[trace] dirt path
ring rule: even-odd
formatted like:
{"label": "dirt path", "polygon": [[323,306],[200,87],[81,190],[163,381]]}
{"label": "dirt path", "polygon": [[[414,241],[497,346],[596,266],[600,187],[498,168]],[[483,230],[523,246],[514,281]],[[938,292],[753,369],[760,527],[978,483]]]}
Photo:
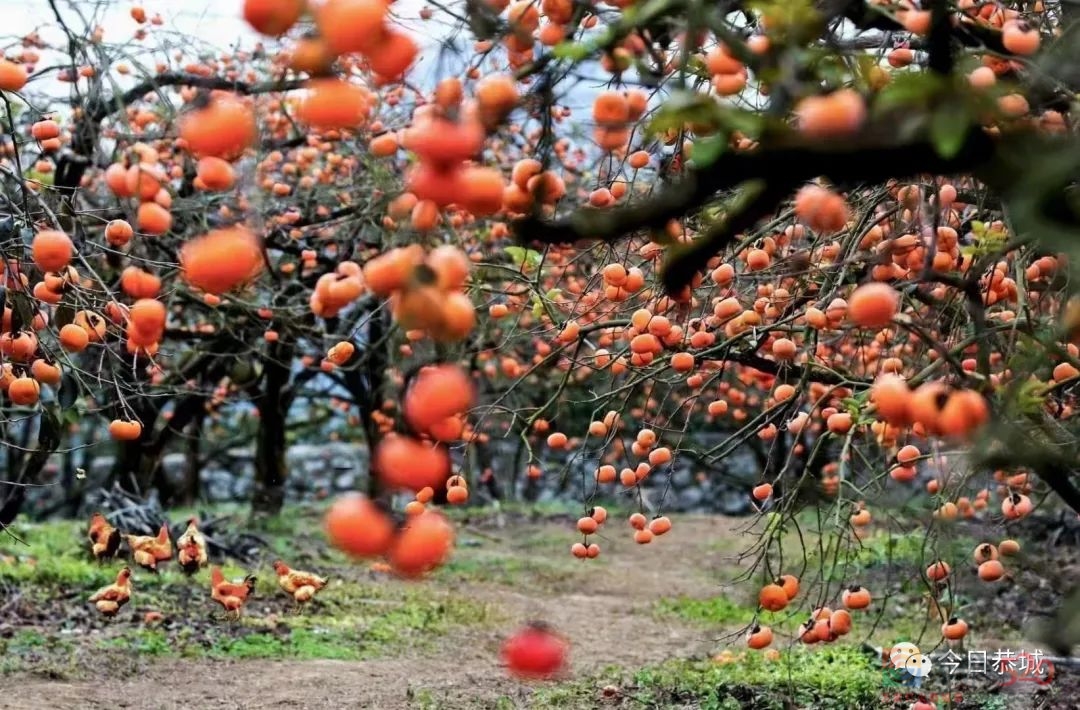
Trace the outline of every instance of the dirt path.
{"label": "dirt path", "polygon": [[572,644],[571,677],[598,672],[608,666],[634,668],[679,656],[700,656],[715,648],[714,634],[655,616],[654,606],[662,598],[682,595],[705,596],[719,591],[710,581],[710,570],[720,564],[720,553],[710,544],[729,533],[737,521],[705,518],[680,521],[679,535],[642,549],[620,535],[604,542],[604,552],[610,563],[570,589],[518,588],[471,584],[452,590],[488,604],[509,620],[497,628],[467,627],[438,641],[430,652],[421,655],[356,662],[328,661],[186,661],[150,659],[132,678],[110,677],[106,655],[100,681],[68,682],[23,675],[5,678],[2,686],[18,690],[0,695],[0,709],[83,708],[387,708],[410,707],[454,708],[527,707],[534,688],[510,680],[498,664],[499,644],[508,630],[529,619],[544,619],[569,636]]}

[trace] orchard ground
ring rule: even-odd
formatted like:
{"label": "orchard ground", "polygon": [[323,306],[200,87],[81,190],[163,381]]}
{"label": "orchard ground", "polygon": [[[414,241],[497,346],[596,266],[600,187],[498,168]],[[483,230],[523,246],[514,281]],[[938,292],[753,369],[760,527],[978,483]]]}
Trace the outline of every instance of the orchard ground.
{"label": "orchard ground", "polygon": [[[875,529],[851,559],[846,574],[875,592],[870,610],[856,613],[852,634],[831,647],[803,647],[780,636],[781,660],[769,661],[746,648],[741,635],[756,611],[746,585],[728,585],[749,567],[732,556],[760,520],[714,516],[678,516],[672,532],[646,546],[636,546],[626,536],[611,534],[599,559],[582,563],[569,555],[575,512],[555,507],[457,510],[458,544],[453,561],[424,582],[404,583],[372,572],[368,563],[351,563],[326,547],[319,529],[318,509],[295,508],[256,531],[269,545],[257,566],[257,596],[238,625],[224,622],[210,598],[205,570],[189,581],[171,564],[156,579],[137,571],[133,601],[112,623],[101,619],[85,601],[94,588],[111,581],[120,562],[100,568],[83,553],[83,523],[20,524],[15,530],[30,546],[3,539],[0,550],[0,670],[3,687],[18,690],[0,697],[1,708],[136,707],[387,707],[492,708],[531,707],[883,707],[881,669],[861,647],[864,641],[880,646],[925,635],[924,647],[936,643],[938,631],[916,584],[902,578],[924,555],[922,535]],[[1079,557],[1070,546],[1053,549],[1053,563],[1036,543],[1012,565],[1013,584],[965,588],[965,617],[974,623],[969,648],[1038,648],[1023,636],[1033,617],[1080,579]],[[571,667],[565,679],[527,685],[511,679],[499,665],[499,644],[512,629],[534,618],[552,624],[572,640]],[[957,707],[1003,708],[1070,707],[1078,688],[1071,668],[1059,668],[1054,683],[1042,690],[1030,682],[996,690],[988,678],[971,677],[954,686],[965,698]],[[333,582],[302,615],[290,614],[291,601],[278,590],[269,564],[278,554],[299,567],[328,575]],[[941,544],[958,557],[983,537],[979,523],[959,523]],[[801,620],[779,612],[769,623],[789,635]],[[803,593],[814,599],[820,585],[808,577]],[[144,623],[149,611],[162,612],[163,622]],[[242,568],[226,565],[226,573],[239,577]]]}

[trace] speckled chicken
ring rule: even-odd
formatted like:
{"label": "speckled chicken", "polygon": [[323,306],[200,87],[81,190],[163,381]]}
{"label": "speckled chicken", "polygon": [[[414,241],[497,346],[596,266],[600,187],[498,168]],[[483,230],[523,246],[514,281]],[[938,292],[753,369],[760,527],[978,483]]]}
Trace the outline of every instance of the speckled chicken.
{"label": "speckled chicken", "polygon": [[119,572],[114,583],[101,588],[90,597],[89,601],[95,604],[98,611],[108,618],[114,617],[119,611],[130,599],[132,590],[131,585],[131,569],[125,566]]}
{"label": "speckled chicken", "polygon": [[272,564],[278,577],[278,582],[281,589],[292,596],[299,610],[300,605],[310,601],[316,593],[327,585],[328,580],[312,573],[299,570],[293,570],[281,560],[277,560]]}
{"label": "speckled chicken", "polygon": [[170,560],[173,554],[173,546],[169,534],[168,523],[163,523],[157,536],[148,536],[126,535],[127,542],[132,552],[134,562],[149,571],[156,572],[158,563]]}
{"label": "speckled chicken", "polygon": [[91,543],[91,550],[94,557],[98,562],[102,562],[115,556],[120,544],[120,532],[110,524],[103,514],[99,512],[94,512],[91,517],[88,530],[88,537]]}

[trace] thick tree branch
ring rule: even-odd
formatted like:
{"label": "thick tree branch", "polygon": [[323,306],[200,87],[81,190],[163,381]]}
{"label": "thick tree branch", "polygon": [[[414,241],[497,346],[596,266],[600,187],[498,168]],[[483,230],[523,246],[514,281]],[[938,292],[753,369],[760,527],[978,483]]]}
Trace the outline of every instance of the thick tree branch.
{"label": "thick tree branch", "polygon": [[[551,221],[529,216],[515,222],[513,228],[518,239],[525,243],[567,244],[583,240],[613,241],[639,230],[656,229],[704,204],[719,192],[752,180],[763,180],[769,186],[762,197],[754,201],[753,210],[743,214],[734,226],[743,230],[749,217],[764,215],[790,193],[790,188],[822,175],[838,185],[901,179],[927,173],[945,174],[975,171],[995,160],[998,144],[982,130],[970,130],[960,150],[950,157],[943,158],[927,138],[905,141],[875,138],[897,133],[872,124],[859,136],[840,142],[809,141],[794,135],[778,139],[770,146],[750,152],[732,152],[723,155],[707,167],[690,170],[685,177],[662,190],[652,199],[619,209],[582,209],[563,219]],[[685,285],[694,271],[679,267],[679,273],[687,280],[665,279],[668,288]],[[722,246],[731,236],[721,232],[705,240]],[[708,258],[708,247],[701,247],[699,257]]]}
{"label": "thick tree branch", "polygon": [[931,25],[928,44],[929,62],[929,69],[941,76],[947,76],[951,74],[953,67],[951,15],[949,0],[932,0],[931,7]]}
{"label": "thick tree branch", "polygon": [[86,107],[86,117],[93,122],[99,122],[114,112],[140,100],[146,94],[167,86],[189,86],[202,89],[231,91],[243,95],[253,95],[293,90],[302,87],[306,81],[298,79],[252,83],[233,81],[221,77],[213,76],[206,77],[182,72],[166,72],[143,81],[119,95],[103,99],[98,98]]}

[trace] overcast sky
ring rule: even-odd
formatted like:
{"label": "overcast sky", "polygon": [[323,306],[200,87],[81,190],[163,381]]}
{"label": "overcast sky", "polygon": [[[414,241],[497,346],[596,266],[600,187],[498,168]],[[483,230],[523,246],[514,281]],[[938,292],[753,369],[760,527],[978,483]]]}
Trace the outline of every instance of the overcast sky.
{"label": "overcast sky", "polygon": [[[163,38],[184,36],[197,39],[201,49],[212,47],[226,49],[235,47],[250,48],[257,42],[266,40],[251,29],[242,18],[242,0],[142,0],[136,3],[129,0],[55,0],[57,7],[73,29],[81,28],[82,22],[73,7],[78,9],[92,25],[104,27],[106,42],[124,44],[131,38],[139,26],[130,15],[131,9],[138,5],[145,9],[148,17],[159,13],[164,21],[160,27],[145,25],[150,32],[157,35],[135,44],[133,48],[147,49],[160,46]],[[0,0],[0,47],[17,49],[21,37],[36,29],[47,43],[63,46],[64,34],[57,24],[48,0]],[[435,52],[430,50],[448,30],[447,24],[436,20],[424,22],[417,17],[424,0],[397,0],[392,7],[397,21],[413,31],[412,36],[429,49],[423,53],[416,69],[424,75],[434,70]]]}

